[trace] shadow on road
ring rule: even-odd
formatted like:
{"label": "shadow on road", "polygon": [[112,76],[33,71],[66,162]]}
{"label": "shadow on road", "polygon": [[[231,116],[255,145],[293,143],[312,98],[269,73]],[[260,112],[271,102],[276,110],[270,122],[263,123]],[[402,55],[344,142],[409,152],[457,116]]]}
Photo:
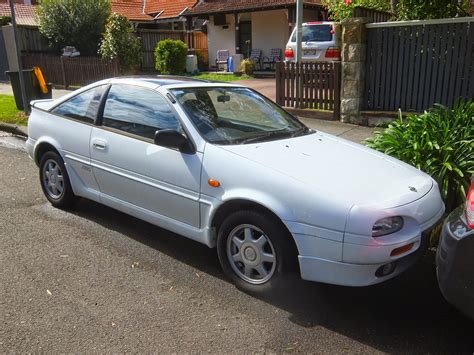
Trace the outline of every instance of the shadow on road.
{"label": "shadow on road", "polygon": [[[302,327],[309,328],[321,326],[379,350],[389,352],[403,352],[412,351],[428,353],[474,353],[474,323],[461,315],[444,301],[437,286],[433,255],[427,254],[410,270],[398,277],[382,284],[363,288],[353,288],[327,285],[303,281],[296,275],[289,281],[287,289],[274,296],[260,299],[289,313],[289,320]],[[98,223],[108,229],[117,231],[137,241],[207,274],[224,279],[215,251],[205,246],[109,208],[90,201],[81,200],[72,213]]]}

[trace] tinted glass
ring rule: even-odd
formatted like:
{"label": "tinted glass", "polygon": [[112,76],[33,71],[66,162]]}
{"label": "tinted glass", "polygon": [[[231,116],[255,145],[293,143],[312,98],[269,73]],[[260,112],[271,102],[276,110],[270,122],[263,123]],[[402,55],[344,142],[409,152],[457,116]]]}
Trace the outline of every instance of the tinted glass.
{"label": "tinted glass", "polygon": [[217,144],[241,144],[283,138],[287,138],[310,133],[311,131],[275,104],[252,90],[245,88],[238,88],[207,87],[199,88],[173,89],[173,93],[182,107],[203,137],[209,142]]}
{"label": "tinted glass", "polygon": [[97,115],[97,113],[100,103],[101,98],[106,88],[106,84],[98,87],[88,90],[76,96],[61,104],[52,110],[53,113],[83,121],[83,122],[92,123]]}
{"label": "tinted glass", "polygon": [[[332,25],[307,25],[303,27],[302,38],[302,42],[321,42],[332,41],[333,34],[332,33]],[[292,42],[296,42],[296,30],[292,37]]]}
{"label": "tinted glass", "polygon": [[181,130],[179,121],[169,107],[164,98],[154,91],[139,87],[130,85],[114,85],[109,91],[104,110],[103,119],[103,125],[109,127],[117,129],[146,138],[153,139],[157,130],[166,129]]}

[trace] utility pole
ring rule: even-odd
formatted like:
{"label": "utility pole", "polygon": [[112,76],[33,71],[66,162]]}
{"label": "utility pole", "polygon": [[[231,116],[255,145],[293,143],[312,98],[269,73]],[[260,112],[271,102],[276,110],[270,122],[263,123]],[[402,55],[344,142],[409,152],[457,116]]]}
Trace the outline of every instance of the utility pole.
{"label": "utility pole", "polygon": [[303,0],[297,0],[296,5],[296,56],[295,60],[298,64],[299,63],[301,62],[302,52],[302,29],[303,7]]}
{"label": "utility pole", "polygon": [[27,110],[27,101],[23,74],[21,56],[19,47],[18,42],[17,28],[15,11],[14,4],[14,0],[9,0],[11,14],[11,18],[13,29],[14,38],[16,54],[17,58],[20,87],[23,106],[25,113]]}

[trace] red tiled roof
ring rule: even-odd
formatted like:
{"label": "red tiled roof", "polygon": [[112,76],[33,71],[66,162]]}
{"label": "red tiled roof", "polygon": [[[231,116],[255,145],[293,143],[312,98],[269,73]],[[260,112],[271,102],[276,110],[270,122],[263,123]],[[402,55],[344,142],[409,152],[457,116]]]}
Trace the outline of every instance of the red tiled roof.
{"label": "red tiled roof", "polygon": [[112,0],[112,12],[118,13],[126,17],[131,21],[153,21],[153,17],[143,12],[143,0],[124,0],[120,1]]}
{"label": "red tiled roof", "polygon": [[178,17],[186,8],[192,8],[197,2],[197,0],[146,0],[146,12],[150,14],[156,14],[161,13],[157,19],[174,18]]}
{"label": "red tiled roof", "polygon": [[[15,9],[16,21],[18,25],[23,26],[28,26],[37,27],[39,26],[39,22],[35,12],[35,6],[31,5],[15,4]],[[5,3],[0,3],[0,17],[11,17],[10,5]]]}
{"label": "red tiled roof", "polygon": [[[237,11],[239,10],[256,9],[278,7],[288,5],[294,5],[297,0],[203,0],[191,9],[186,11],[185,15],[194,14],[202,14]],[[321,0],[304,0],[305,4],[321,5]]]}

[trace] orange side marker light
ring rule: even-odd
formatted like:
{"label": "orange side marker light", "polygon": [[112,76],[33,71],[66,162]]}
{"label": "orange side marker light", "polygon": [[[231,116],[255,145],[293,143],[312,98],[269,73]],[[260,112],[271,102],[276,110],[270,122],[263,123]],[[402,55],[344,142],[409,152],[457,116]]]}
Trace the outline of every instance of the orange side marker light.
{"label": "orange side marker light", "polygon": [[393,250],[392,251],[390,255],[393,256],[395,256],[403,254],[407,252],[412,249],[415,243],[411,243],[404,246],[397,248]]}
{"label": "orange side marker light", "polygon": [[208,183],[211,187],[215,187],[216,188],[220,186],[220,182],[218,180],[212,179],[208,179]]}

